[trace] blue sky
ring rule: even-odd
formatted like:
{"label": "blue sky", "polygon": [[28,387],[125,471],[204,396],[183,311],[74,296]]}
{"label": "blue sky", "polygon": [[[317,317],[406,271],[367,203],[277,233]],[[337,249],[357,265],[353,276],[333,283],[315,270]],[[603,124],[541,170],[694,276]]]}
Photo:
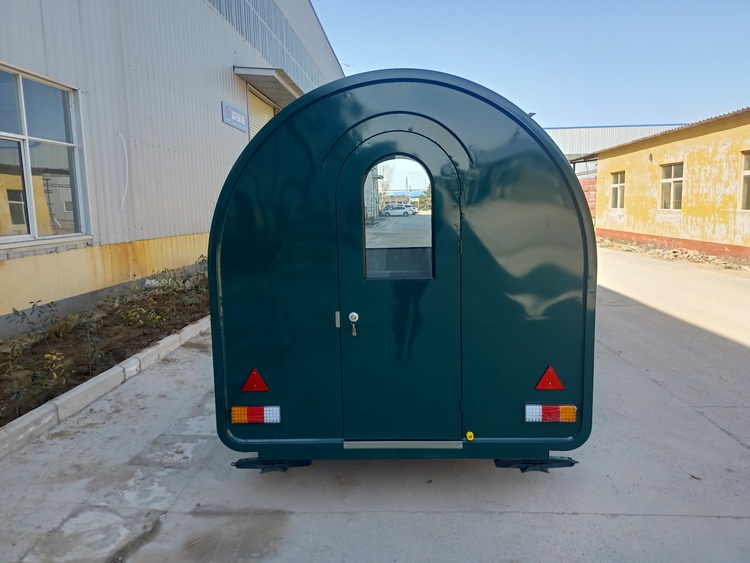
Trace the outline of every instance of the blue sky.
{"label": "blue sky", "polygon": [[310,0],[347,75],[384,68],[425,68],[458,75],[490,88],[528,112],[536,112],[535,120],[545,127],[689,123],[750,106],[750,74],[747,57],[750,0],[602,0],[598,1],[508,0]]}

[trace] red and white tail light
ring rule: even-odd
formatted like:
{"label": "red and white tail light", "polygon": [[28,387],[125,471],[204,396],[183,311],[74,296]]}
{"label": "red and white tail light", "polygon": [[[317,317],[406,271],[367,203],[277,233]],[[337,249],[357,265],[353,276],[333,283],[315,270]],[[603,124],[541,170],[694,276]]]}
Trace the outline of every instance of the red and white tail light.
{"label": "red and white tail light", "polygon": [[525,422],[575,422],[577,415],[577,406],[568,404],[563,405],[539,404],[525,404]]}
{"label": "red and white tail light", "polygon": [[232,424],[258,424],[281,423],[281,417],[280,406],[248,406],[236,407],[231,407],[231,420]]}

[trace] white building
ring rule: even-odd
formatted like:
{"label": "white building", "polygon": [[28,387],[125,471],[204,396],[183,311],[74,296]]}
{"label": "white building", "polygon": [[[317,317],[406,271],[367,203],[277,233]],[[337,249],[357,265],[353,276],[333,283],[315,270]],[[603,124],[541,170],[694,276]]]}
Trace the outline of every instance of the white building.
{"label": "white building", "polygon": [[77,297],[154,274],[160,270],[193,264],[205,252],[214,204],[231,166],[250,139],[275,113],[307,91],[344,75],[309,0],[98,0],[94,2],[15,0],[2,2],[0,15],[0,316],[35,301],[56,302],[72,307]]}

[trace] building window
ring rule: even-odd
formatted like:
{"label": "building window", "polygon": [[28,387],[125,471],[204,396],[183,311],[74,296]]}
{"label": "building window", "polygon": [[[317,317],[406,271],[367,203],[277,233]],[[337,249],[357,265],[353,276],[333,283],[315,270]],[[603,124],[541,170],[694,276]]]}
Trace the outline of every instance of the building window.
{"label": "building window", "polygon": [[[10,71],[0,70],[0,188],[7,199],[7,212],[0,211],[0,243],[15,240],[8,237],[35,238],[82,233],[83,229],[80,213],[80,190],[76,175],[77,146],[74,138],[71,116],[72,100],[70,91]],[[4,208],[0,199],[0,209]]]}
{"label": "building window", "polygon": [[683,163],[674,163],[676,164],[662,165],[661,170],[661,190],[660,209],[681,209],[682,199],[683,173]]}
{"label": "building window", "polygon": [[741,208],[743,210],[750,210],[750,151],[743,153],[744,160],[743,169],[742,187]]}
{"label": "building window", "polygon": [[612,189],[611,208],[624,208],[625,171],[612,173]]}

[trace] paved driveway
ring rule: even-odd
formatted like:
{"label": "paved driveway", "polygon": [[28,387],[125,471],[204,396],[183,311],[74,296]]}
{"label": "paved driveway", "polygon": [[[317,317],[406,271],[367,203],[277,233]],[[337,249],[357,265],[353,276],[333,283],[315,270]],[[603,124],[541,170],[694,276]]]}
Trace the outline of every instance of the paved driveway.
{"label": "paved driveway", "polygon": [[[200,336],[51,430],[48,434],[0,460],[0,561],[37,561],[367,561],[750,561],[750,353],[741,328],[726,328],[722,315],[749,317],[750,276],[688,264],[674,264],[639,255],[602,250],[597,332],[594,428],[589,442],[570,454],[581,464],[544,474],[495,469],[491,461],[457,460],[319,461],[307,468],[267,474],[231,468],[230,463],[242,456],[227,449],[215,437],[209,336]],[[655,297],[642,287],[668,283],[669,291]],[[717,302],[706,309],[704,296],[711,294]]]}

